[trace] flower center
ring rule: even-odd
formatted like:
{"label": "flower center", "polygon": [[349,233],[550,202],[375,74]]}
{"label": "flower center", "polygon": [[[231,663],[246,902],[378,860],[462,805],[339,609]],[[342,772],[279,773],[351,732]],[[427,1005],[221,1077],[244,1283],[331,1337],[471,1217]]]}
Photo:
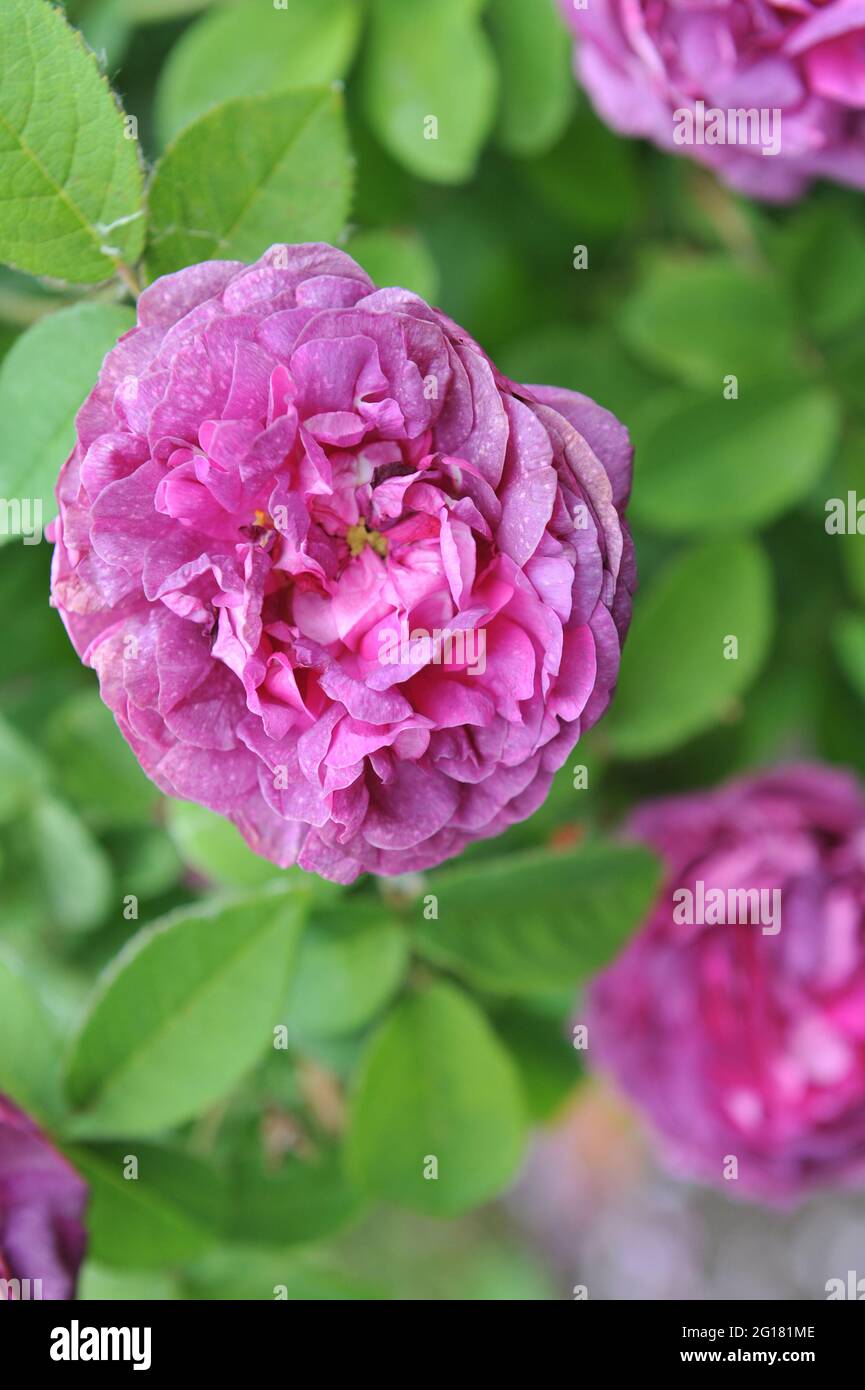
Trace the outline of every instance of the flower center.
{"label": "flower center", "polygon": [[360,522],[349,527],[346,533],[346,539],[352,557],[358,556],[363,550],[367,544],[379,555],[384,559],[387,554],[387,538],[380,532],[376,530],[368,530],[365,521],[361,520]]}

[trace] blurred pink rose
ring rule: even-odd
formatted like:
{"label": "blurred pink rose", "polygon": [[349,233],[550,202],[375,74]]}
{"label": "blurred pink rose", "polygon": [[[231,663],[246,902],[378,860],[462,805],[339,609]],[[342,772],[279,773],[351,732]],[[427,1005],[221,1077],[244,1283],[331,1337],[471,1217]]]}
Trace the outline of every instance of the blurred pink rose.
{"label": "blurred pink rose", "polygon": [[[801,1198],[815,1188],[865,1182],[865,798],[852,776],[829,767],[802,765],[762,773],[715,790],[646,803],[631,819],[630,832],[662,854],[667,870],[665,887],[648,922],[614,963],[594,981],[588,1000],[589,1055],[645,1113],[659,1136],[667,1159],[678,1171],[739,1194],[785,1203]],[[758,890],[779,909],[770,922],[740,908],[715,925],[710,910],[688,912],[688,892],[694,907],[714,889],[731,903],[744,904],[743,890]],[[737,1158],[738,1178],[723,1177],[728,1155]]]}
{"label": "blurred pink rose", "polygon": [[[603,120],[624,134],[648,138],[663,148],[684,153],[712,167],[734,188],[757,198],[785,200],[798,196],[812,178],[822,177],[865,188],[865,2],[859,0],[685,0],[590,0],[580,9],[573,0],[559,0],[563,11],[579,38],[576,69]],[[755,111],[760,120],[743,115]]]}
{"label": "blurred pink rose", "polygon": [[[0,1094],[0,1299],[29,1295],[31,1299],[68,1300],[74,1296],[76,1278],[85,1250],[86,1238],[82,1220],[88,1192],[85,1183],[34,1123],[5,1097]],[[29,1281],[29,1288],[15,1290],[15,1281]]]}
{"label": "blurred pink rose", "polygon": [[622,518],[630,487],[631,451],[626,431],[609,413],[575,392],[508,382],[463,330],[407,290],[377,289],[350,257],[323,244],[273,248],[255,266],[211,261],[160,279],[140,296],[137,325],[106,358],[98,383],[77,417],[78,442],[60,477],[52,595],[79,655],[99,673],[102,695],[146,771],[166,793],[200,802],[234,821],[255,850],[283,866],[294,864],[346,883],[365,870],[388,874],[424,869],[532,814],[579,736],[603,713],[615,685],[635,575],[631,543]]}

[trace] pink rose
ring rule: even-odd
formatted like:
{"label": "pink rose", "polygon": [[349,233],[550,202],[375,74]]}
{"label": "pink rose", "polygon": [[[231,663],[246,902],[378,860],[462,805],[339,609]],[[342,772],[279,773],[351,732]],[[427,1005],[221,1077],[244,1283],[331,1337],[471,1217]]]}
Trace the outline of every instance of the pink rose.
{"label": "pink rose", "polygon": [[559,0],[563,11],[579,38],[576,70],[603,119],[623,134],[646,137],[663,148],[686,153],[712,167],[734,188],[756,197],[783,201],[798,196],[811,178],[822,177],[865,188],[865,0],[680,0],[592,0],[581,10],[570,0]]}
{"label": "pink rose", "polygon": [[629,831],[662,854],[667,870],[665,886],[650,919],[617,960],[594,982],[589,998],[589,1046],[592,1054],[650,1119],[672,1164],[686,1174],[723,1187],[726,1192],[782,1202],[799,1199],[817,1187],[865,1181],[865,797],[850,775],[828,767],[801,765],[765,772],[715,790],[651,802],[635,813]]}
{"label": "pink rose", "polygon": [[68,1300],[74,1296],[76,1278],[84,1254],[86,1238],[82,1220],[87,1197],[86,1184],[52,1145],[34,1123],[5,1097],[0,1094],[0,1301],[19,1298]]}
{"label": "pink rose", "polygon": [[139,299],[138,324],[106,358],[98,383],[77,416],[77,444],[60,477],[52,592],[76,650],[98,672],[102,695],[147,773],[168,794],[196,801],[231,818],[258,853],[348,883],[365,870],[388,874],[424,869],[532,814],[582,731],[599,719],[615,686],[635,575],[631,544],[622,517],[630,486],[631,452],[626,431],[610,414],[576,392],[517,386],[500,375],[478,345],[444,315],[403,289],[377,290],[349,256],[322,244],[272,248],[255,266],[210,261],[158,280]]}

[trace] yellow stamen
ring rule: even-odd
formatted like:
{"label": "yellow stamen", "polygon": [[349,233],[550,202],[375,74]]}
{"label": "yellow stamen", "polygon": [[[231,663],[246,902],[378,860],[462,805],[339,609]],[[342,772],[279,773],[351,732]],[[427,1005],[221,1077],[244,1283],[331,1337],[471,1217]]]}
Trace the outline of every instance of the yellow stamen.
{"label": "yellow stamen", "polygon": [[383,558],[387,556],[387,538],[378,531],[374,530],[367,530],[365,521],[361,520],[358,524],[349,527],[346,533],[346,539],[352,556],[358,556],[363,550],[367,544],[379,555]]}

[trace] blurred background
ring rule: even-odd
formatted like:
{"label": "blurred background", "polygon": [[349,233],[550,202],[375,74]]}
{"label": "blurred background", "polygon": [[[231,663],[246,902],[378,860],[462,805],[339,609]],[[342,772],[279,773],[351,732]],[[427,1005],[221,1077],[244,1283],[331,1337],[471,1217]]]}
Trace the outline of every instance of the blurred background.
{"label": "blurred background", "polygon": [[[549,0],[435,0],[418,5],[333,0],[291,5],[164,0],[69,0],[66,10],[101,58],[152,162],[186,124],[222,100],[322,81],[343,83],[356,186],[344,244],[380,283],[414,288],[464,326],[514,380],[567,386],[589,394],[628,424],[637,450],[633,522],[641,586],[615,707],[564,768],[546,805],[527,823],[469,852],[478,859],[502,859],[515,847],[569,848],[615,827],[640,797],[704,785],[788,756],[815,755],[865,774],[865,539],[826,534],[826,501],[865,489],[865,213],[861,196],[822,186],[791,208],[762,207],[726,192],[706,170],[609,133],[595,117],[571,76],[570,42]],[[220,1245],[180,1260],[160,1262],[98,1234],[81,1289],[85,1297],[255,1297],[275,1282],[302,1298],[563,1299],[584,1283],[591,1298],[823,1298],[826,1278],[862,1266],[865,1220],[861,1201],[828,1194],[790,1215],[760,1211],[661,1174],[635,1116],[596,1079],[583,1077],[567,1030],[575,999],[565,991],[495,1003],[491,1017],[519,1060],[537,1134],[522,1177],[500,1202],[447,1222],[387,1207],[292,1250]],[[0,947],[35,979],[55,1015],[72,1027],[99,972],[136,928],[116,913],[119,894],[136,894],[141,922],[220,890],[255,886],[273,875],[228,826],[197,807],[165,802],[139,771],[47,603],[50,545],[0,546],[0,895]],[[301,1016],[290,1071],[269,1059],[219,1118],[217,1137],[190,1131],[191,1147],[219,1146],[253,1123],[274,1151],[296,1148],[308,1122],[327,1130],[331,1087],[350,1075],[383,1000],[360,1022]],[[45,314],[81,295],[0,271],[0,353]],[[400,103],[439,114],[438,141],[406,141]],[[717,623],[739,636],[740,657],[717,672]],[[412,882],[359,891],[413,901],[423,885]],[[573,764],[588,768],[588,789],[575,789]],[[724,384],[740,401],[725,411]]]}

